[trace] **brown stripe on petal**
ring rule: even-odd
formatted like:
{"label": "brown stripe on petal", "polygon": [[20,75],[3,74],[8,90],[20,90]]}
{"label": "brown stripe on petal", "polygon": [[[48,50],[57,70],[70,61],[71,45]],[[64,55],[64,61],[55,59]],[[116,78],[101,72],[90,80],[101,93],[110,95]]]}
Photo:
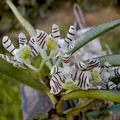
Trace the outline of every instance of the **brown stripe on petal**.
{"label": "brown stripe on petal", "polygon": [[75,78],[73,79],[77,79],[77,77],[78,71],[76,71],[75,74]]}
{"label": "brown stripe on petal", "polygon": [[42,31],[39,35],[39,36],[36,37],[39,38],[40,38],[42,34]]}
{"label": "brown stripe on petal", "polygon": [[118,72],[119,70],[119,68],[116,68],[115,70],[114,68],[114,72],[117,77],[120,77],[120,73]]}
{"label": "brown stripe on petal", "polygon": [[8,49],[12,44],[11,42],[10,45],[9,45],[5,48]]}
{"label": "brown stripe on petal", "polygon": [[73,27],[70,28],[73,30],[75,30],[75,28]]}
{"label": "brown stripe on petal", "polygon": [[70,32],[67,33],[71,35],[71,36],[75,36],[75,34]]}
{"label": "brown stripe on petal", "polygon": [[67,39],[71,41],[73,40],[67,36],[66,37]]}
{"label": "brown stripe on petal", "polygon": [[55,38],[60,38],[60,35],[56,36],[53,37]]}
{"label": "brown stripe on petal", "polygon": [[64,39],[64,41],[68,44],[70,43],[68,41]]}
{"label": "brown stripe on petal", "polygon": [[9,52],[11,53],[16,49],[14,48]]}
{"label": "brown stripe on petal", "polygon": [[9,37],[7,40],[2,43],[6,44],[9,40]]}
{"label": "brown stripe on petal", "polygon": [[59,30],[58,30],[54,31],[51,32],[54,33],[59,32]]}
{"label": "brown stripe on petal", "polygon": [[84,88],[86,88],[86,84],[87,76],[83,76],[85,77],[84,80]]}

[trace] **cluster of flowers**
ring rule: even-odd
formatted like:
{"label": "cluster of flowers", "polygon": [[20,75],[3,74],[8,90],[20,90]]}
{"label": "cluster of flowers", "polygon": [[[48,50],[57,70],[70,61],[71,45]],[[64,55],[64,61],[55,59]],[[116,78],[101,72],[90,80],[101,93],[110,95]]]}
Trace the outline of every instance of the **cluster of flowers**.
{"label": "cluster of flowers", "polygon": [[55,66],[54,65],[50,73],[54,76],[51,79],[50,83],[51,89],[51,93],[56,94],[57,94],[64,88],[66,90],[70,91],[76,89],[81,89],[85,90],[92,89],[112,89],[116,88],[116,84],[111,81],[111,79],[116,77],[120,77],[120,68],[114,68],[116,69],[109,68],[112,66],[107,62],[104,63],[104,68],[101,68],[100,63],[98,59],[90,59],[90,62],[89,60],[88,65],[85,65],[82,61],[78,61],[78,62],[71,66],[70,65],[70,60],[69,62],[70,57],[69,55],[65,55],[62,57],[63,67]]}
{"label": "cluster of flowers", "polygon": [[5,49],[10,52],[13,56],[9,56],[2,54],[0,54],[0,58],[1,57],[11,63],[15,66],[20,67],[24,69],[26,69],[26,65],[31,68],[31,58],[38,56],[39,53],[41,49],[45,50],[50,50],[50,56],[55,55],[54,59],[58,57],[59,55],[62,59],[62,67],[54,65],[51,70],[51,76],[50,84],[51,88],[50,92],[54,94],[58,94],[59,93],[64,89],[68,91],[70,91],[78,88],[81,89],[87,90],[88,89],[99,89],[101,88],[106,89],[106,85],[109,89],[112,89],[116,87],[116,84],[109,80],[114,77],[120,77],[120,68],[112,69],[110,69],[111,65],[107,62],[105,62],[104,67],[105,68],[101,68],[101,66],[99,60],[95,59],[91,59],[88,64],[89,65],[85,65],[82,61],[78,61],[78,62],[71,66],[70,65],[70,61],[71,55],[66,54],[66,52],[74,48],[75,38],[76,30],[74,26],[70,26],[69,30],[65,38],[66,39],[61,39],[60,36],[60,32],[59,28],[56,24],[52,24],[52,33],[49,35],[45,32],[38,29],[36,31],[36,36],[30,38],[30,39],[27,45],[27,40],[26,36],[22,33],[20,33],[18,37],[19,41],[19,48],[15,48],[8,36],[3,37],[2,43]]}
{"label": "cluster of flowers", "polygon": [[16,66],[20,67],[25,68],[24,64],[29,65],[30,65],[30,57],[35,57],[39,55],[40,49],[46,50],[50,49],[51,51],[50,55],[53,54],[57,56],[60,56],[66,52],[74,47],[73,45],[74,41],[73,41],[76,31],[74,26],[70,26],[69,32],[65,38],[66,39],[60,39],[60,32],[59,27],[55,24],[53,24],[52,27],[52,33],[49,35],[45,32],[41,30],[37,29],[36,31],[37,35],[33,37],[31,37],[27,45],[27,40],[26,36],[22,33],[20,33],[18,37],[19,43],[19,47],[18,49],[16,48],[15,47],[8,36],[3,37],[2,43],[5,49],[12,54],[12,56],[8,56],[6,55],[0,54],[0,58],[1,57],[11,63],[13,63],[14,66]]}

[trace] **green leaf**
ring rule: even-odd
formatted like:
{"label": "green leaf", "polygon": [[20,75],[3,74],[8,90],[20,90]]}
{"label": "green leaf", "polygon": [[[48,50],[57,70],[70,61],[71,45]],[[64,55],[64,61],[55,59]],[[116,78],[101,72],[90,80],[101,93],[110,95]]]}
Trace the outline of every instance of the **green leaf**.
{"label": "green leaf", "polygon": [[118,19],[117,19],[104,23],[94,27],[89,30],[89,31],[82,35],[77,39],[76,38],[75,47],[73,49],[66,53],[68,54],[72,54],[80,48],[95,38],[100,36],[101,35],[114,28],[120,25],[120,18]]}
{"label": "green leaf", "polygon": [[[120,66],[120,54],[117,54],[113,55],[107,55],[99,57],[94,58],[94,59],[98,59],[100,62],[101,66],[104,66],[104,64],[106,61],[112,65],[113,67],[118,66]],[[82,61],[86,64],[90,61],[88,60],[84,61]]]}
{"label": "green leaf", "polygon": [[49,92],[47,87],[38,81],[38,79],[37,79],[33,76],[31,75],[33,74],[30,74],[23,70],[15,67],[13,67],[13,65],[1,58],[0,59],[0,73],[7,76],[8,77],[9,77],[14,80],[19,81],[17,82],[22,83],[36,89],[41,91],[47,93]]}
{"label": "green leaf", "polygon": [[111,90],[112,91],[108,90],[110,91],[106,90],[77,90],[75,91],[74,91],[63,96],[58,103],[56,107],[57,111],[59,114],[63,114],[62,111],[62,105],[64,102],[65,101],[73,99],[86,98],[93,98],[98,99],[107,100],[115,102],[119,102],[120,104],[120,92],[117,91],[117,94],[116,92]]}

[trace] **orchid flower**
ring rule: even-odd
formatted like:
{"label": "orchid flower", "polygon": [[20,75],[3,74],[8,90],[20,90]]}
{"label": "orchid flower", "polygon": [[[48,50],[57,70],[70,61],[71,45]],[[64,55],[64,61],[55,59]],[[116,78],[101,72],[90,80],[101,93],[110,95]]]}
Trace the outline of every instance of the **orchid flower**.
{"label": "orchid flower", "polygon": [[37,33],[36,37],[36,41],[37,41],[39,46],[43,49],[45,50],[50,49],[51,51],[50,55],[55,55],[57,54],[56,58],[57,57],[63,55],[63,54],[74,47],[74,39],[76,32],[76,30],[74,26],[70,26],[69,31],[65,38],[66,39],[61,39],[60,36],[60,32],[59,27],[55,24],[53,24],[52,27],[52,33],[49,35],[45,32],[37,29],[36,31]]}
{"label": "orchid flower", "polygon": [[35,70],[34,67],[30,65],[31,61],[30,60],[30,55],[33,56],[31,53],[33,52],[33,51],[32,47],[31,49],[32,43],[31,46],[27,45],[26,42],[27,44],[27,39],[25,35],[22,33],[20,33],[18,37],[19,41],[19,47],[18,49],[16,48],[15,47],[11,41],[8,36],[3,37],[2,43],[5,49],[13,55],[14,56],[9,56],[1,54],[0,53],[0,57],[1,57],[11,63],[13,63],[13,66],[22,67],[20,68],[26,69],[26,66],[25,68],[24,64],[31,68]]}
{"label": "orchid flower", "polygon": [[[104,64],[104,68],[102,68],[100,67],[100,63],[98,59],[91,59],[88,64],[87,68],[89,69],[87,70],[91,70],[92,83],[94,84],[95,81],[96,83],[99,82],[103,83],[110,89],[114,89],[116,86],[117,85],[110,80],[110,79],[116,77],[120,77],[120,68],[117,68],[113,70],[114,69],[110,69],[111,65],[112,64],[110,64],[106,61]],[[96,86],[100,88],[103,86]]]}
{"label": "orchid flower", "polygon": [[[51,75],[53,75],[50,81],[50,84],[51,88],[50,92],[54,94],[58,94],[63,89],[70,91],[74,90],[74,89],[78,88],[86,90],[90,87],[89,80],[89,79],[86,73],[82,71],[80,71],[81,70],[86,68],[86,65],[82,62],[78,62],[72,66],[70,68],[70,64],[69,60],[71,56],[66,54],[62,57],[63,68],[58,66],[53,66],[52,70],[51,71]],[[77,69],[79,69],[79,71],[78,71]]]}
{"label": "orchid flower", "polygon": [[37,29],[36,31],[37,33],[36,37],[36,41],[38,42],[39,47],[45,50],[51,49],[50,50],[50,55],[45,59],[44,59],[40,65],[39,70],[41,70],[46,61],[47,61],[53,57],[53,62],[54,64],[54,59],[65,54],[65,53],[71,49],[73,49],[74,45],[74,41],[75,43],[74,39],[76,32],[76,30],[74,26],[70,26],[69,30],[65,38],[66,39],[61,39],[60,36],[60,32],[59,27],[55,24],[53,24],[52,27],[52,33],[49,35],[45,32]]}

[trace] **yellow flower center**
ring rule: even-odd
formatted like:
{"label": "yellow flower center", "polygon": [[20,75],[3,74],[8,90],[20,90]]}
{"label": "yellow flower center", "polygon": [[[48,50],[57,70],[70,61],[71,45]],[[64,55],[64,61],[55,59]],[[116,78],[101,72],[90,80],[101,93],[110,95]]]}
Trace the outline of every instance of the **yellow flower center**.
{"label": "yellow flower center", "polygon": [[97,68],[97,67],[93,69],[92,72],[92,78],[94,82],[98,82],[101,81],[100,74],[99,75],[100,68]]}
{"label": "yellow flower center", "polygon": [[46,43],[47,47],[53,50],[57,49],[58,43],[49,35],[46,39]]}
{"label": "yellow flower center", "polygon": [[72,90],[76,89],[77,85],[73,82],[75,81],[66,81],[64,85],[63,86],[64,89],[68,90]]}
{"label": "yellow flower center", "polygon": [[22,59],[28,59],[30,56],[31,48],[27,45],[25,45],[19,52],[19,57]]}

